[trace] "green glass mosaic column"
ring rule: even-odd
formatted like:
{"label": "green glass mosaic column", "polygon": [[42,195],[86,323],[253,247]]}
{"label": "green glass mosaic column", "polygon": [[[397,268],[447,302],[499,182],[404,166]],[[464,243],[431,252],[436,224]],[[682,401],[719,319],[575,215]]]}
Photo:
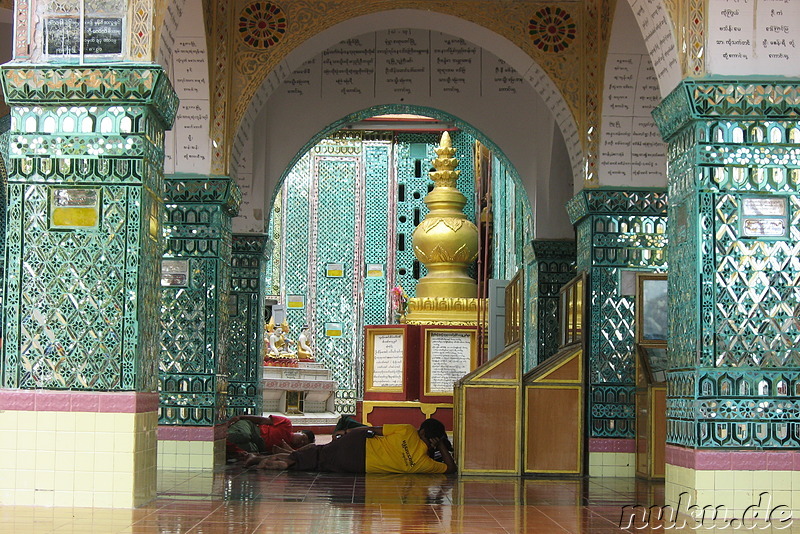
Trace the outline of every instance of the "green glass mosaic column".
{"label": "green glass mosaic column", "polygon": [[159,374],[160,390],[159,424],[168,424],[210,426],[225,419],[227,406],[227,354],[231,249],[231,218],[238,213],[241,194],[233,179],[226,177],[193,177],[181,176],[165,179],[166,226],[167,246],[163,257],[161,273],[161,350]]}
{"label": "green glass mosaic column", "polygon": [[[7,160],[7,151],[10,125],[10,114],[0,118],[0,151],[0,280],[5,280],[5,231],[6,209],[7,205],[6,198],[6,193],[8,177],[7,169],[8,165]],[[3,293],[3,284],[0,283],[0,310],[4,302]],[[0,340],[3,336],[3,324],[0,320]]]}
{"label": "green glass mosaic column", "polygon": [[11,110],[11,125],[4,151],[8,165],[3,325],[3,388],[37,388],[110,391],[115,390],[154,392],[157,386],[158,337],[158,277],[162,243],[160,223],[162,210],[163,132],[174,120],[178,101],[163,71],[158,66],[80,67],[80,68],[7,65],[1,68],[3,88]]}
{"label": "green glass mosaic column", "polygon": [[800,174],[800,82],[755,80],[744,83],[715,80],[684,81],[653,113],[665,140],[669,143],[670,249],[669,291],[671,312],[667,443],[692,448],[739,449],[790,449],[800,447],[800,419],[795,406],[800,390],[800,318]]}
{"label": "green glass mosaic column", "polygon": [[664,190],[622,190],[602,188],[582,191],[566,204],[569,215],[577,231],[577,256],[578,272],[587,272],[589,292],[588,323],[583,330],[589,364],[590,410],[588,417],[590,437],[633,440],[634,436],[634,375],[635,369],[634,346],[634,295],[622,295],[620,289],[620,271],[625,270],[656,271],[666,268],[666,219],[667,199]]}
{"label": "green glass mosaic column", "polygon": [[516,177],[507,169],[505,164],[496,156],[492,154],[491,165],[491,180],[492,194],[491,207],[493,216],[491,225],[493,234],[491,265],[491,274],[493,278],[510,280],[524,264],[523,249],[526,243],[530,241],[531,213],[525,189]]}
{"label": "green glass mosaic column", "polygon": [[528,371],[557,352],[559,344],[559,331],[558,316],[559,292],[562,286],[574,278],[576,274],[576,256],[575,241],[535,240],[531,244],[526,276],[529,298],[525,301],[530,303],[526,312],[528,319],[525,326],[530,326],[530,336],[526,345],[525,371]]}
{"label": "green glass mosaic column", "polygon": [[227,349],[228,373],[228,415],[249,414],[260,415],[262,410],[262,389],[261,384],[263,355],[261,350],[263,339],[264,311],[263,307],[267,286],[267,273],[265,267],[272,249],[272,243],[266,235],[248,234],[234,234],[232,245],[231,278],[229,309],[229,341]]}

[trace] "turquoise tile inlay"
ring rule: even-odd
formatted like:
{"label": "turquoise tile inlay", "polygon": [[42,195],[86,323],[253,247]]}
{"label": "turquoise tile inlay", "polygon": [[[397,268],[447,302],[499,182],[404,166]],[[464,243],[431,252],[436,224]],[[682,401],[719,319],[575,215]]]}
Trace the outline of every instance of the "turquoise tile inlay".
{"label": "turquoise tile inlay", "polygon": [[578,269],[588,273],[589,289],[588,328],[584,329],[584,336],[588,336],[587,346],[589,365],[590,407],[589,427],[592,437],[621,438],[634,438],[634,382],[635,360],[634,356],[635,324],[634,296],[620,294],[620,270],[661,271],[666,270],[667,220],[667,198],[663,190],[639,190],[597,189],[583,191],[571,199],[567,207],[570,217],[577,227],[578,245]]}
{"label": "turquoise tile inlay", "polygon": [[231,219],[238,211],[241,194],[234,181],[229,177],[182,176],[165,178],[166,223],[164,229],[167,245],[163,260],[184,262],[188,269],[188,279],[174,286],[162,282],[160,311],[161,325],[161,348],[159,374],[160,396],[159,424],[171,424],[211,426],[226,419],[227,410],[229,335],[229,301],[231,277]]}
{"label": "turquoise tile inlay", "polygon": [[234,234],[232,243],[231,280],[229,310],[229,344],[227,348],[228,388],[228,400],[229,416],[243,413],[252,414],[260,414],[262,405],[261,392],[261,373],[263,357],[261,349],[263,332],[264,316],[263,304],[266,286],[266,271],[265,267],[271,248],[271,244],[266,235],[246,234]]}
{"label": "turquoise tile inlay", "polygon": [[364,143],[365,178],[364,213],[364,268],[369,264],[383,265],[384,277],[368,277],[364,278],[363,298],[364,302],[363,313],[363,325],[388,324],[390,316],[387,295],[394,278],[391,270],[394,265],[393,257],[389,258],[388,249],[390,230],[389,214],[394,212],[395,199],[389,197],[396,189],[390,177],[389,169],[391,154],[391,145],[386,142]]}
{"label": "turquoise tile inlay", "polygon": [[526,324],[531,326],[531,334],[526,340],[526,372],[556,353],[559,346],[559,327],[558,320],[559,292],[562,287],[576,276],[576,254],[575,241],[534,240],[531,244],[531,257],[528,263],[527,275],[528,279],[527,290],[529,296],[525,301],[530,304]]}
{"label": "turquoise tile inlay", "polygon": [[[363,325],[390,322],[389,288],[398,282],[412,296],[418,278],[425,275],[424,267],[416,263],[411,244],[413,229],[427,212],[423,200],[433,184],[428,175],[440,137],[435,134],[407,134],[343,132],[322,140],[311,148],[289,172],[279,195],[280,207],[275,209],[269,226],[270,236],[281,244],[270,257],[270,288],[279,289],[283,302],[289,294],[306,296],[305,309],[288,311],[288,321],[292,330],[289,338],[295,338],[304,322],[312,325],[318,357],[332,372],[339,385],[335,408],[344,413],[352,413],[363,388]],[[459,133],[456,142],[459,150],[468,156],[460,178],[469,197],[474,197],[471,136]],[[341,337],[325,336],[325,323],[337,323],[345,328]],[[340,262],[345,269],[342,277],[326,276],[326,265]],[[384,276],[371,278],[366,276],[367,263],[383,267]]]}
{"label": "turquoise tile inlay", "polygon": [[[797,448],[800,443],[800,420],[794,400],[800,394],[799,355],[800,327],[796,311],[800,303],[800,261],[800,97],[800,84],[796,81],[761,79],[738,81],[696,79],[683,81],[653,113],[669,147],[670,243],[669,308],[683,311],[670,317],[667,441],[682,446],[720,448]],[[785,236],[743,236],[744,199],[760,204],[786,202],[777,217],[786,226]]]}
{"label": "turquoise tile inlay", "polygon": [[[155,391],[158,384],[158,267],[163,245],[159,227],[162,220],[163,131],[174,121],[178,100],[164,72],[157,66],[84,67],[80,68],[6,65],[1,68],[4,93],[11,108],[11,120],[3,150],[7,179],[3,335],[3,387]],[[97,194],[97,211],[88,208],[89,219],[72,218],[72,228],[56,228],[55,214],[51,226],[51,196],[67,186]]]}

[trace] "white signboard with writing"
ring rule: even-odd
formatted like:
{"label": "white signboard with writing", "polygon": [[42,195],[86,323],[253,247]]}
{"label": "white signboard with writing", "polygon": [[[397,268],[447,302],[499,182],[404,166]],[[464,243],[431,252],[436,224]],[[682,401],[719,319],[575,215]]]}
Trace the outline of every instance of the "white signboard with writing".
{"label": "white signboard with writing", "polygon": [[659,92],[662,97],[668,95],[680,82],[682,77],[676,45],[676,40],[673,36],[670,18],[663,2],[654,2],[650,0],[631,0],[631,8],[638,22],[645,42],[655,75],[659,82]]}
{"label": "white signboard with writing", "polygon": [[377,32],[376,43],[377,69],[375,83],[377,98],[383,98],[414,96],[427,96],[429,87],[429,73],[430,54],[429,31],[415,29],[392,29]]}
{"label": "white signboard with writing", "polygon": [[480,96],[480,48],[464,39],[437,32],[431,32],[431,95],[442,95],[450,97],[468,96],[475,97]]}
{"label": "white signboard with writing", "polygon": [[800,40],[797,36],[800,31],[800,2],[792,0],[709,0],[707,18],[710,37],[707,46],[707,71],[716,74],[738,75],[742,73],[796,76],[800,73]]}
{"label": "white signboard with writing", "polygon": [[652,110],[660,103],[658,81],[652,64],[646,55],[632,54],[609,54],[606,68],[599,162],[600,181],[605,185],[663,186],[666,182],[666,147],[651,115]]}
{"label": "white signboard with writing", "polygon": [[370,375],[371,383],[367,385],[369,390],[383,390],[402,391],[403,382],[404,342],[404,333],[375,333],[372,338],[372,355]]}
{"label": "white signboard with writing", "polygon": [[376,35],[372,33],[345,40],[323,52],[321,60],[322,66],[322,94],[335,95],[341,98],[357,99],[370,98],[374,95],[375,73],[376,60],[375,53],[375,45]]}
{"label": "white signboard with writing", "polygon": [[430,395],[441,394],[450,396],[453,392],[453,384],[472,370],[474,332],[444,331],[428,330],[427,335],[427,353],[425,394]]}

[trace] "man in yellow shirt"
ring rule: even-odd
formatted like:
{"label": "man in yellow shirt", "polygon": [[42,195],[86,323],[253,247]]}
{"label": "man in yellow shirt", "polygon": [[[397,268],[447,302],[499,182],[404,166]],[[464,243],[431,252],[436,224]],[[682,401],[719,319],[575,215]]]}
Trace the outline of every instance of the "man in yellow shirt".
{"label": "man in yellow shirt", "polygon": [[[458,469],[448,447],[444,425],[436,419],[426,419],[417,430],[410,424],[391,424],[380,427],[351,428],[342,433],[340,437],[324,445],[311,446],[288,453],[281,453],[266,457],[258,464],[258,468],[332,472],[369,473],[453,473]],[[441,455],[443,462],[434,461],[430,454],[438,451]]]}

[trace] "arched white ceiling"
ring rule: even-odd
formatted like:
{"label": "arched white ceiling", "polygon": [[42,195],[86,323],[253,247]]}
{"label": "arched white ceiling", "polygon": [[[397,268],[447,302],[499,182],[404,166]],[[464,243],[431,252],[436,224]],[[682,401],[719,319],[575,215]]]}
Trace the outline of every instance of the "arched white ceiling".
{"label": "arched white ceiling", "polygon": [[[544,233],[551,237],[570,237],[572,229],[565,214],[562,218],[563,205],[571,193],[573,179],[582,180],[582,155],[576,125],[563,99],[550,79],[532,59],[508,40],[484,28],[449,15],[413,10],[393,10],[350,19],[315,36],[293,50],[286,59],[269,74],[250,103],[237,132],[233,155],[233,164],[238,170],[250,165],[240,165],[240,159],[252,161],[253,182],[252,195],[266,198],[264,209],[269,210],[271,197],[281,175],[306,142],[344,116],[377,104],[389,104],[429,106],[429,102],[410,100],[403,102],[366,102],[362,105],[311,114],[300,108],[291,113],[283,108],[267,113],[269,99],[285,79],[306,61],[344,40],[375,31],[403,28],[438,31],[464,39],[501,59],[516,70],[532,89],[529,108],[537,108],[538,114],[526,124],[514,124],[515,120],[521,121],[524,114],[512,109],[482,109],[478,106],[447,108],[443,106],[433,106],[472,125],[500,148],[517,170],[526,189],[535,213],[549,213],[553,200],[553,192],[565,185],[569,194],[557,196],[556,206],[546,221],[536,227],[552,225],[553,229]],[[555,152],[568,154],[570,167],[554,173],[550,167],[554,141],[567,146]],[[541,210],[537,210],[537,192],[547,194],[540,199]],[[264,148],[261,144],[265,138],[273,146]],[[560,184],[546,183],[553,176]],[[558,158],[559,164],[564,165],[563,158]],[[529,157],[535,151],[537,158]]]}
{"label": "arched white ceiling", "polygon": [[678,45],[668,11],[663,0],[627,0],[636,19],[658,79],[661,96],[665,97],[682,81],[682,75],[678,52]]}

